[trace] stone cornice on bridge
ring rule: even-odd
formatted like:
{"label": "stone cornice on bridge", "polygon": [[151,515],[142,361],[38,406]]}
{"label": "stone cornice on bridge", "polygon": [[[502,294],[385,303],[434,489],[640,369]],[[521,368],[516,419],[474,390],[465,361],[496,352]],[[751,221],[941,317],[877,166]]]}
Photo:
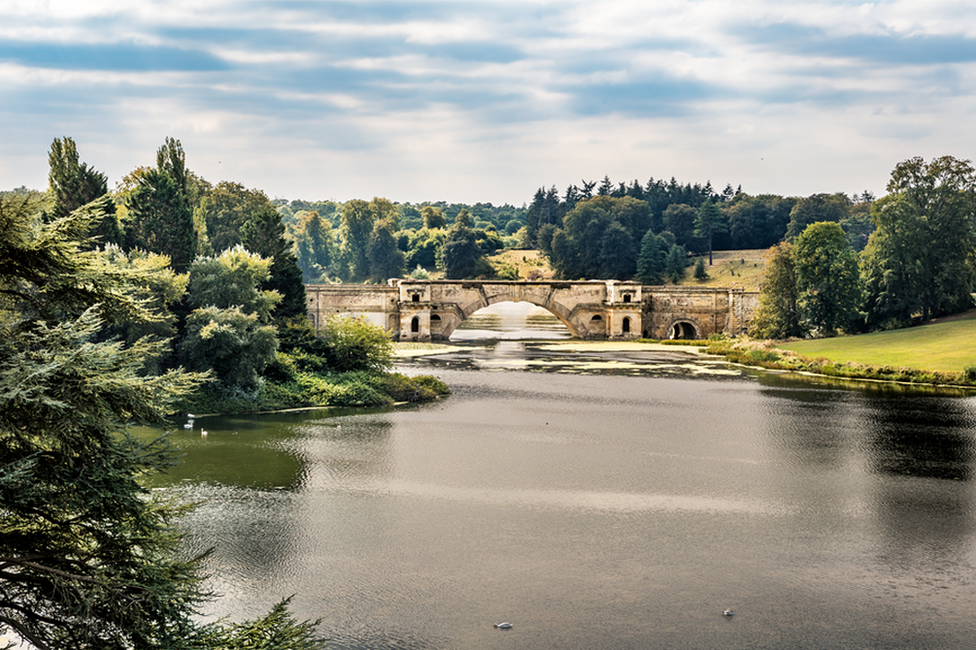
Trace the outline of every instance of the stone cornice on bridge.
{"label": "stone cornice on bridge", "polygon": [[740,289],[658,286],[611,280],[585,281],[493,281],[459,280],[423,281],[393,278],[388,285],[306,285],[309,315],[316,327],[331,315],[361,315],[390,332],[395,339],[423,341],[447,339],[464,320],[482,308],[502,302],[528,302],[550,311],[566,326],[574,337],[587,339],[680,338],[704,338],[718,332],[737,334],[745,332],[757,303],[757,294]]}

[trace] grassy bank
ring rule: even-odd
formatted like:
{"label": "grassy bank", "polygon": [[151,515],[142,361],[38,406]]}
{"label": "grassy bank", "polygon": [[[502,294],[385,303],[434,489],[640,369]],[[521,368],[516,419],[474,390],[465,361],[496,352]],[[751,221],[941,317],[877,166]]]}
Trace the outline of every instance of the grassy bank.
{"label": "grassy bank", "polygon": [[950,320],[910,329],[831,339],[785,343],[752,340],[747,338],[709,340],[707,353],[722,355],[730,362],[760,368],[811,373],[833,377],[880,381],[976,387],[976,357],[972,343],[976,328],[976,311]]}
{"label": "grassy bank", "polygon": [[778,344],[778,348],[792,351],[807,357],[828,359],[833,362],[845,361],[875,366],[908,367],[933,372],[949,372],[960,373],[970,366],[976,366],[976,309],[964,314],[932,322],[928,324],[910,328],[852,336],[800,341]]}

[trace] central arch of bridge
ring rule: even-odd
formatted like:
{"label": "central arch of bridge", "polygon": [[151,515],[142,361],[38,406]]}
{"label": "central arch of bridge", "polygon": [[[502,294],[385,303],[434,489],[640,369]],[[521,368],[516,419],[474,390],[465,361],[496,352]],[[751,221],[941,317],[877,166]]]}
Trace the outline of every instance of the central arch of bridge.
{"label": "central arch of bridge", "polygon": [[504,301],[495,303],[474,312],[462,321],[450,336],[450,340],[511,339],[562,339],[571,338],[573,334],[558,317],[549,310],[525,301],[521,302]]}
{"label": "central arch of bridge", "polygon": [[593,338],[612,337],[635,338],[641,333],[641,285],[634,283],[618,283],[614,281],[574,282],[541,282],[437,281],[417,282],[405,280],[390,281],[399,290],[400,340],[448,339],[462,322],[480,309],[503,302],[527,302],[549,311],[577,338]]}

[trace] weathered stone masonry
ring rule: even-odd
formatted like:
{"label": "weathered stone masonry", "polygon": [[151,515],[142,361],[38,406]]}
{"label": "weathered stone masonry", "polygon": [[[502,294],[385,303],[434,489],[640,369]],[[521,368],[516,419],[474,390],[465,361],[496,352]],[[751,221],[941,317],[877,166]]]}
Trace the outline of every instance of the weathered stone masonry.
{"label": "weathered stone masonry", "polygon": [[547,309],[563,322],[574,337],[586,339],[682,338],[701,339],[715,333],[739,334],[746,332],[758,300],[758,294],[740,289],[646,286],[631,282],[610,281],[542,282],[518,281],[421,281],[394,279],[387,285],[307,285],[308,312],[317,329],[325,319],[334,315],[362,316],[387,330],[397,340],[431,341],[448,339],[461,322],[480,309],[501,302],[528,302]]}

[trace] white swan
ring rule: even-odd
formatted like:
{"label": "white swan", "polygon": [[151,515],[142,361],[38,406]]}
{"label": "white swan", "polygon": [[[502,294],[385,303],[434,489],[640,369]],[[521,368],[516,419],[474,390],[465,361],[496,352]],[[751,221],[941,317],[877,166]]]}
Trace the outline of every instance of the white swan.
{"label": "white swan", "polygon": [[507,622],[501,622],[503,623],[495,624],[494,626],[495,628],[502,629],[510,629],[513,627],[511,623]]}

